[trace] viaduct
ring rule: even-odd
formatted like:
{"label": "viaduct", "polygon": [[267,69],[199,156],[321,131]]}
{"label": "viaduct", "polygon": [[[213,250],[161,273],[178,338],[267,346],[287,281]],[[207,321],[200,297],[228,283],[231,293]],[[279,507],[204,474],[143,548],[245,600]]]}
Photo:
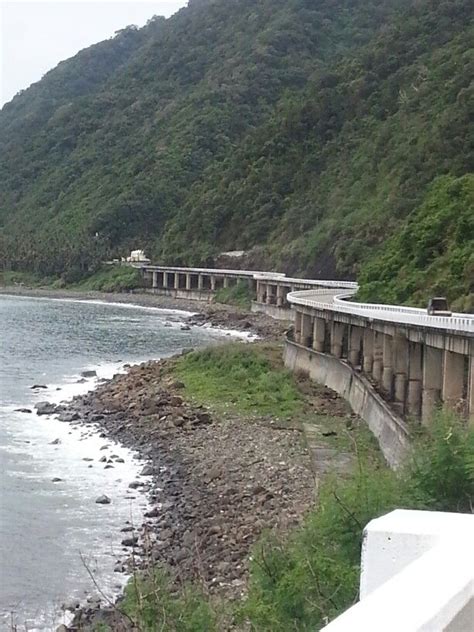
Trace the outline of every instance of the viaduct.
{"label": "viaduct", "polygon": [[294,328],[285,341],[284,357],[286,366],[294,371],[303,371],[316,381],[331,388],[347,399],[354,411],[366,421],[378,440],[388,462],[395,467],[400,463],[409,440],[411,422],[429,424],[436,407],[441,404],[451,407],[474,424],[474,314],[428,315],[426,310],[399,306],[356,303],[350,300],[357,290],[357,283],[290,278],[283,274],[254,271],[143,265],[136,264],[141,270],[146,284],[153,292],[174,297],[210,301],[219,289],[238,283],[247,283],[253,296],[252,311],[263,312],[275,318],[294,322]]}

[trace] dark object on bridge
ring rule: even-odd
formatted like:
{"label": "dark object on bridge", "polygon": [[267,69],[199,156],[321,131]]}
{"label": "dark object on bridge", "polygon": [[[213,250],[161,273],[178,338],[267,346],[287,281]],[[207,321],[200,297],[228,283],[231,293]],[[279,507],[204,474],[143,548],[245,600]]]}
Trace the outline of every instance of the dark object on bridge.
{"label": "dark object on bridge", "polygon": [[448,305],[446,298],[442,297],[434,297],[429,300],[428,304],[427,311],[429,315],[450,316],[452,315],[452,312],[449,310]]}

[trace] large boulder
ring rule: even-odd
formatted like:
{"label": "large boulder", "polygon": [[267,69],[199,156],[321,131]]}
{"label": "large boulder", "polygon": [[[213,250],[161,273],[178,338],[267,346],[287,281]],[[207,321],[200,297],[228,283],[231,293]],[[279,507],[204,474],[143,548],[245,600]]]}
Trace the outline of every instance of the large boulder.
{"label": "large boulder", "polygon": [[49,415],[54,414],[57,410],[58,406],[52,403],[45,401],[43,402],[39,402],[35,404],[35,408],[37,413],[37,415]]}

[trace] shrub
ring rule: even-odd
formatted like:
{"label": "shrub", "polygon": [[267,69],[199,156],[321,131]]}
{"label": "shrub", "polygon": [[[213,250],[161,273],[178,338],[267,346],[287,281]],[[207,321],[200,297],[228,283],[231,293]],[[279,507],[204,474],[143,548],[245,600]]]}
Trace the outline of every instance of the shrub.
{"label": "shrub", "polygon": [[453,412],[441,410],[436,413],[429,429],[416,440],[412,455],[405,472],[407,488],[412,496],[414,505],[431,510],[462,512],[473,512],[474,494],[474,428],[468,425]]}
{"label": "shrub", "polygon": [[217,291],[215,295],[215,302],[232,305],[244,308],[250,308],[252,297],[252,293],[248,283],[245,281],[239,281],[236,285],[226,288],[222,288]]}
{"label": "shrub", "polygon": [[122,609],[135,623],[141,632],[155,632],[159,630],[165,630],[175,632],[215,632],[219,629],[217,616],[208,600],[196,587],[185,586],[178,592],[174,589],[171,578],[161,568],[155,568],[152,574],[136,576],[126,587]]}

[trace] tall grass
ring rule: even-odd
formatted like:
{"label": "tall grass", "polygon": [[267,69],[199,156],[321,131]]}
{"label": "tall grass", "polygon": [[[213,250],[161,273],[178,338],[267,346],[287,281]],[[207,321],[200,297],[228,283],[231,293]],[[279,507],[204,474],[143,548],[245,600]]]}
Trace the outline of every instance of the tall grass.
{"label": "tall grass", "polygon": [[179,359],[175,368],[175,374],[184,382],[187,394],[201,403],[211,403],[240,411],[262,415],[270,415],[282,418],[294,415],[303,409],[304,401],[298,389],[293,375],[283,368],[274,366],[272,358],[273,348],[262,345],[243,345],[238,343],[210,348],[188,354]]}

